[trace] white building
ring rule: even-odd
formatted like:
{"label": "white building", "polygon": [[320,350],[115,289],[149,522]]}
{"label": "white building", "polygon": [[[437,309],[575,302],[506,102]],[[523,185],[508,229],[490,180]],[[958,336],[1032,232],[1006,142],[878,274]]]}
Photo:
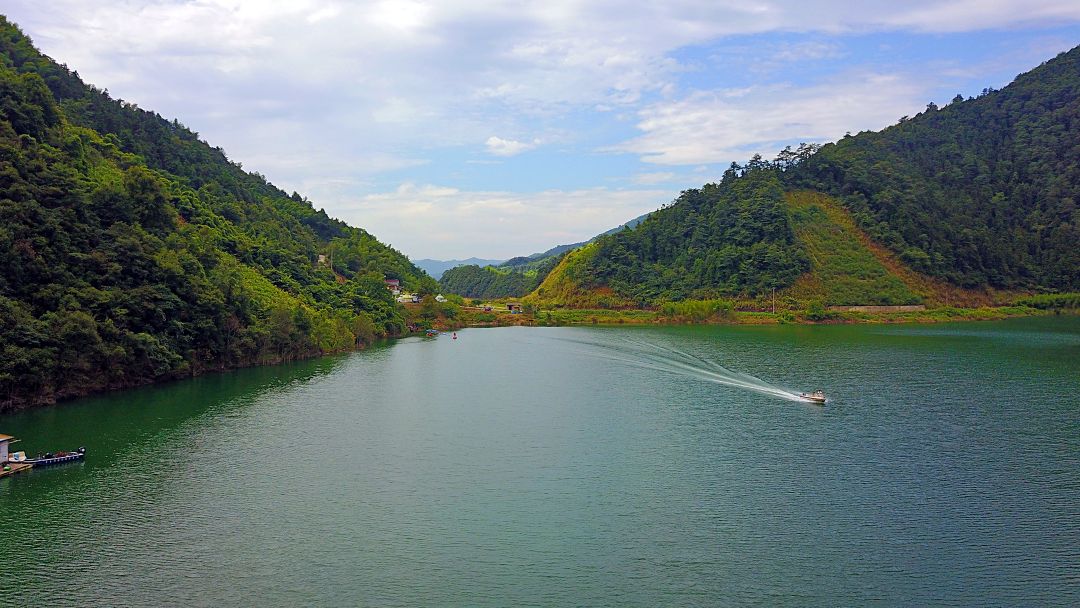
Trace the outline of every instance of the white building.
{"label": "white building", "polygon": [[6,463],[9,459],[9,444],[15,440],[15,437],[0,434],[0,463]]}

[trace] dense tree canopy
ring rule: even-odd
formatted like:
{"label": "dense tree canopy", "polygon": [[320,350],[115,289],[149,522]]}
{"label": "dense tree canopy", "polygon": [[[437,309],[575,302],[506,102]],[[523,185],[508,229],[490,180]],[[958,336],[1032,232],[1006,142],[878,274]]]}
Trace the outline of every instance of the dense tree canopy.
{"label": "dense tree canopy", "polygon": [[439,282],[444,291],[472,298],[498,298],[523,296],[534,290],[558,262],[561,256],[553,255],[533,262],[524,258],[518,259],[517,265],[509,265],[505,263],[499,267],[470,265],[457,266],[444,272]]}
{"label": "dense tree canopy", "polygon": [[[1080,51],[1078,47],[1023,75],[1000,92],[988,89],[975,99],[956,98],[942,109],[931,103],[924,112],[880,132],[864,132],[824,146],[808,145],[783,150],[773,162],[757,156],[743,166],[733,164],[720,182],[684,192],[672,205],[651,215],[636,228],[601,237],[577,280],[585,288],[610,288],[621,298],[642,303],[724,295],[757,295],[790,285],[810,267],[804,246],[792,235],[790,212],[783,203],[784,192],[817,191],[837,197],[871,238],[896,253],[910,268],[964,287],[1076,291],[1080,286],[1080,141],[1075,134],[1080,121]],[[907,296],[894,293],[866,296],[872,300],[903,301]]]}
{"label": "dense tree canopy", "polygon": [[1080,139],[1075,135],[1080,121],[1080,51],[1078,47],[1019,77],[1002,91],[985,90],[978,98],[965,100],[959,96],[942,109],[931,103],[924,112],[883,131],[862,133],[829,145],[783,173],[788,188],[813,189],[839,196],[874,239],[897,252],[913,268],[967,287],[989,285],[1000,288],[1077,290],[1080,284]]}
{"label": "dense tree canopy", "polygon": [[[384,278],[398,278],[410,290],[431,293],[438,286],[402,256],[365,232],[332,219],[297,194],[287,195],[256,174],[248,173],[179,124],[115,99],[81,82],[75,74],[38,53],[16,27],[0,17],[0,409],[206,370],[290,359],[345,348],[404,330],[404,314],[384,285]],[[334,264],[320,262],[321,254]]]}
{"label": "dense tree canopy", "polygon": [[729,171],[721,182],[686,191],[668,208],[653,213],[636,227],[598,238],[596,254],[590,258],[586,272],[594,284],[609,286],[622,296],[641,302],[764,292],[790,284],[810,266],[807,257],[795,240],[784,203],[781,183],[772,171],[764,168],[751,168],[742,173]]}

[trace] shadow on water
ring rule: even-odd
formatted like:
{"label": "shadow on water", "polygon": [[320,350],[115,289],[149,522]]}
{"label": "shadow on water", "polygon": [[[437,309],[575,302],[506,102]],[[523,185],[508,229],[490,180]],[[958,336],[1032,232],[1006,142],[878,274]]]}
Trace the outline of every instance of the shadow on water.
{"label": "shadow on water", "polygon": [[[80,603],[79,598],[95,597],[100,587],[120,585],[136,574],[113,549],[114,543],[132,545],[132,538],[154,528],[150,523],[167,517],[162,503],[177,502],[189,489],[193,467],[229,465],[224,456],[231,448],[222,441],[243,445],[246,437],[222,437],[222,429],[244,428],[244,417],[257,416],[261,405],[286,400],[337,373],[346,365],[351,355],[339,355],[273,366],[248,368],[86,398],[0,417],[0,430],[23,440],[14,447],[32,453],[86,446],[85,462],[35,469],[0,480],[0,507],[6,514],[0,521],[0,534],[9,550],[24,562],[18,582],[0,577],[0,596],[26,599],[31,606],[40,602]],[[65,592],[39,596],[19,594],[22,589],[48,589],[50,580],[66,580]],[[95,561],[113,580],[106,584],[97,576],[86,576],[88,561]],[[181,519],[162,526],[177,531],[184,524]],[[148,560],[154,555],[150,546],[147,554],[135,559]]]}
{"label": "shadow on water", "polygon": [[345,356],[333,356],[273,366],[253,367],[120,391],[32,409],[0,416],[0,432],[20,439],[11,449],[25,451],[28,456],[49,451],[87,447],[87,457],[84,463],[39,469],[0,480],[0,496],[6,494],[15,484],[52,475],[70,476],[76,472],[86,473],[121,461],[141,444],[151,441],[160,442],[163,436],[175,431],[185,424],[208,415],[236,415],[266,394],[305,384],[334,373],[344,364]]}

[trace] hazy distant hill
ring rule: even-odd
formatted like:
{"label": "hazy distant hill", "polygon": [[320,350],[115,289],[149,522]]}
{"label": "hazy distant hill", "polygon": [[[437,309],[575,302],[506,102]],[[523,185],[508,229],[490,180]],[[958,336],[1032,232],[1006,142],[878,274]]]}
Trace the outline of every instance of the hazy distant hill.
{"label": "hazy distant hill", "polygon": [[604,235],[610,234],[638,224],[649,214],[644,214],[587,241],[573,244],[556,246],[544,252],[513,258],[499,264],[486,264],[476,263],[463,265],[450,269],[437,277],[443,289],[448,292],[475,298],[519,297],[527,294],[538,286],[566,252],[576,249]]}
{"label": "hazy distant hill", "polygon": [[[404,330],[404,314],[385,288],[384,278],[398,278],[410,290],[430,292],[438,285],[404,257],[364,231],[329,217],[298,194],[287,195],[256,173],[246,172],[178,122],[115,99],[39,53],[17,27],[0,16],[0,409],[218,369],[297,358],[346,348]],[[332,247],[333,267],[319,261]]]}
{"label": "hazy distant hill", "polygon": [[[905,287],[867,275],[864,282],[848,282],[845,291],[822,287],[826,303],[871,303],[918,300],[953,286],[1027,291],[1080,289],[1080,142],[1080,48],[1065,53],[1020,77],[1002,91],[985,90],[978,98],[956,98],[944,108],[930,103],[925,111],[880,132],[864,132],[827,145],[784,150],[773,162],[756,157],[743,166],[733,165],[719,182],[684,192],[672,205],[652,214],[633,230],[611,234],[569,254],[532,296],[548,303],[635,305],[677,299],[760,295],[822,281],[810,278],[823,264],[814,255],[821,238],[843,233],[851,257],[830,260],[835,276],[859,276],[868,250],[886,272],[909,277]],[[791,196],[800,192],[821,193],[812,204]],[[829,226],[828,230],[795,230],[808,225]]]}
{"label": "hazy distant hill", "polygon": [[621,231],[627,227],[632,228],[641,223],[650,213],[646,213],[622,224],[586,241],[571,244],[559,245],[540,253],[536,253],[526,256],[520,256],[512,258],[502,263],[501,266],[509,268],[518,268],[535,267],[540,262],[548,258],[557,257],[567,252],[580,247],[595,240],[600,237]]}
{"label": "hazy distant hill", "polygon": [[436,280],[439,280],[444,272],[451,268],[464,265],[475,265],[479,266],[496,265],[502,264],[503,260],[482,259],[473,257],[462,260],[446,260],[424,259],[412,261],[415,265],[424,271]]}

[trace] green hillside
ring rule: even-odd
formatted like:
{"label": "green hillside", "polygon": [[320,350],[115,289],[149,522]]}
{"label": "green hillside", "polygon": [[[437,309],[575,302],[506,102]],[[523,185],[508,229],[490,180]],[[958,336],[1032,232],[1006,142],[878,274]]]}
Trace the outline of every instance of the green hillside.
{"label": "green hillside", "polygon": [[567,253],[550,273],[545,277],[536,290],[526,296],[523,301],[541,308],[567,307],[572,308],[624,308],[633,307],[639,304],[615,293],[611,287],[604,285],[597,285],[591,282],[592,271],[591,264],[599,252],[597,243],[591,243]]}
{"label": "green hillside", "polygon": [[998,292],[1080,291],[1080,141],[1072,134],[1080,120],[1080,51],[1079,47],[1023,75],[1000,92],[988,90],[974,100],[957,98],[943,109],[934,106],[883,131],[849,136],[834,144],[786,149],[772,162],[756,157],[743,166],[733,164],[720,181],[687,191],[669,206],[649,216],[639,226],[596,239],[593,250],[572,252],[533,293],[531,301],[555,305],[594,305],[599,301],[640,306],[687,299],[756,298],[777,292],[837,304],[899,304],[945,301],[984,301]]}
{"label": "green hillside", "polygon": [[914,291],[896,272],[895,266],[891,269],[872,251],[861,232],[846,212],[834,199],[818,193],[800,192],[786,196],[795,234],[811,261],[810,271],[798,279],[787,292],[803,300],[819,299],[828,305],[901,305],[922,303],[924,298]]}
{"label": "green hillside", "polygon": [[782,185],[772,170],[752,169],[738,175],[731,171],[721,182],[684,192],[670,207],[653,213],[637,226],[596,239],[595,254],[586,260],[582,275],[585,287],[608,287],[616,294],[633,302],[647,304],[665,300],[700,299],[770,291],[787,286],[810,267],[804,250],[797,243],[788,217]]}
{"label": "green hillside", "polygon": [[[40,54],[13,24],[0,17],[0,352],[0,409],[218,369],[292,359],[349,348],[404,330],[404,316],[384,285],[383,278],[398,278],[413,291],[431,292],[437,285],[402,256],[364,231],[332,219],[297,194],[287,195],[257,174],[246,172],[176,121],[169,121],[82,83],[78,76]],[[333,269],[318,260],[333,249]]]}
{"label": "green hillside", "polygon": [[644,214],[585,242],[556,246],[544,252],[513,258],[497,265],[463,265],[447,270],[439,280],[441,288],[445,291],[472,298],[490,298],[521,297],[535,290],[568,252],[588,244],[603,236],[618,232],[628,227],[633,228],[642,222],[649,214]]}
{"label": "green hillside", "polygon": [[965,287],[991,286],[996,288],[1078,290],[1080,282],[1080,154],[1080,141],[1075,134],[1080,118],[1080,46],[1024,74],[1000,91],[987,90],[976,99],[957,99],[941,109],[931,103],[925,111],[879,133],[861,133],[827,145],[801,163],[781,167],[788,189],[816,189],[839,197],[873,239],[900,255],[903,261],[915,269]]}
{"label": "green hillside", "polygon": [[445,271],[439,281],[442,290],[466,297],[487,299],[513,297],[520,297],[533,291],[559,260],[561,256],[551,256],[543,259],[532,265],[525,264],[519,267],[464,265],[455,267]]}

